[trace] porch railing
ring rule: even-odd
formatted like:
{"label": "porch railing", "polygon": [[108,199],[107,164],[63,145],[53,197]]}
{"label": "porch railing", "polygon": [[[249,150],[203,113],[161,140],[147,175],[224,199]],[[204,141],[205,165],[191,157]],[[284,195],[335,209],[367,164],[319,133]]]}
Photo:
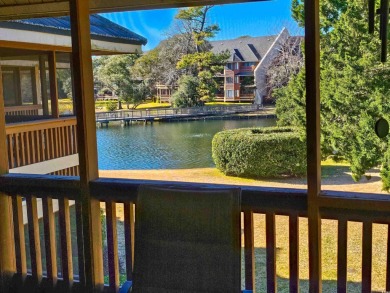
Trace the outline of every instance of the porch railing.
{"label": "porch railing", "polygon": [[[16,272],[13,285],[17,293],[28,285],[31,289],[36,288],[63,286],[74,289],[81,284],[77,281],[83,278],[82,272],[76,274],[77,268],[83,263],[82,252],[83,241],[80,220],[79,181],[72,177],[60,177],[48,178],[43,176],[5,175],[0,178],[0,191],[12,196],[12,203],[16,260]],[[287,261],[289,269],[288,286],[290,292],[299,292],[302,266],[299,262],[301,229],[300,220],[307,218],[307,198],[305,190],[273,189],[243,186],[242,191],[242,221],[244,244],[244,279],[243,286],[247,289],[254,289],[258,288],[257,292],[273,292],[277,291],[277,280],[276,264],[277,254],[275,217],[280,216],[288,216],[289,252]],[[347,292],[347,274],[348,270],[347,253],[355,253],[347,250],[348,238],[348,223],[353,222],[362,223],[362,238],[360,243],[362,247],[361,270],[361,292],[371,292],[372,284],[372,253],[373,243],[372,238],[373,224],[381,224],[388,225],[390,221],[390,202],[384,195],[327,192],[319,196],[320,213],[322,220],[328,219],[337,221],[337,236],[334,240],[337,244],[337,281],[331,292]],[[90,183],[90,192],[92,197],[105,204],[107,253],[106,292],[116,292],[123,281],[132,279],[132,272],[134,237],[134,217],[133,208],[137,200],[137,186],[148,181],[98,179]],[[255,227],[254,214],[262,214],[265,220],[266,260],[262,266],[255,266],[255,251],[254,234],[259,232]],[[124,238],[126,271],[121,274],[118,264],[118,237]],[[382,265],[386,273],[386,284],[382,291],[390,291],[390,253]],[[118,230],[116,207],[123,204],[123,230]],[[28,224],[26,228],[23,224],[22,199],[26,198]],[[75,199],[76,207],[72,220],[69,203]],[[59,212],[56,216],[53,211],[53,200],[58,200]],[[264,269],[263,284],[255,283],[256,279]],[[43,221],[41,226],[38,214],[39,209],[43,210]],[[37,206],[37,198],[42,198],[42,206]],[[390,247],[388,235],[384,235],[387,239],[387,251]],[[61,264],[61,273],[57,268],[57,259]],[[56,241],[60,243],[60,253],[56,248]],[[58,228],[53,224],[58,216]],[[153,184],[167,184],[167,182],[153,182]],[[75,242],[79,249],[71,249]],[[75,227],[71,227],[71,221],[75,221]],[[95,229],[93,233],[104,233]],[[168,182],[171,185],[183,183]],[[187,184],[191,187],[199,184]],[[305,292],[309,289],[300,287]],[[29,238],[27,245],[25,235]],[[357,292],[356,288],[349,292]],[[30,259],[29,265],[25,259]]]}
{"label": "porch railing", "polygon": [[38,115],[40,110],[42,109],[42,105],[31,105],[27,106],[16,106],[6,107],[5,110],[5,115],[10,115],[14,116],[21,115]]}
{"label": "porch railing", "polygon": [[180,108],[147,109],[137,110],[127,110],[111,112],[104,112],[96,113],[96,121],[109,120],[114,120],[152,118],[173,118],[212,115],[223,115],[239,113],[251,112],[256,111],[260,109],[259,105],[238,105],[236,106],[220,106],[202,107]]}
{"label": "porch railing", "polygon": [[[68,164],[73,161],[77,161],[77,153],[78,155],[76,132],[76,118],[65,118],[63,119],[57,119],[45,120],[22,123],[7,124],[6,129],[7,145],[9,168],[11,172],[15,172],[19,169],[20,173],[33,173],[35,164],[41,164],[38,169],[47,173],[51,173],[65,169],[74,169],[76,163]],[[60,161],[53,161],[60,158],[67,158]],[[67,175],[76,175],[77,171],[72,173]],[[45,167],[43,162],[47,162]],[[63,164],[64,168],[60,169]]]}

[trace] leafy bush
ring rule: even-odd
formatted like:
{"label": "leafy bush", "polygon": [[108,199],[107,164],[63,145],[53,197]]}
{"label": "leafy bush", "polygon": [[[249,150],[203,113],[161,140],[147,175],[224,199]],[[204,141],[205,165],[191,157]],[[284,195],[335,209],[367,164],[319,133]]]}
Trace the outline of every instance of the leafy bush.
{"label": "leafy bush", "polygon": [[303,176],[306,172],[306,143],[298,129],[289,127],[269,127],[265,128],[249,128],[228,130],[217,133],[214,137],[212,143],[212,155],[217,168],[227,175],[255,178],[263,177],[264,178],[288,176]]}
{"label": "leafy bush", "polygon": [[390,149],[388,148],[384,156],[383,163],[380,170],[380,174],[382,181],[382,189],[385,191],[390,192]]}
{"label": "leafy bush", "polygon": [[117,102],[115,101],[110,101],[110,102],[106,104],[106,107],[107,111],[115,111],[117,108]]}
{"label": "leafy bush", "polygon": [[175,107],[183,108],[197,106],[201,104],[200,98],[201,98],[198,92],[199,82],[198,78],[189,75],[185,75],[180,78],[178,90],[172,95],[172,102]]}

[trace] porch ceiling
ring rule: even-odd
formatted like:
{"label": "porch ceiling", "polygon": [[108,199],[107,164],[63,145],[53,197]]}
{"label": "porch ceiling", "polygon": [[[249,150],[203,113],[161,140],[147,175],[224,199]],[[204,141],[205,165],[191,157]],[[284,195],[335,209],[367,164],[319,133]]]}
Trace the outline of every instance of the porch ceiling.
{"label": "porch ceiling", "polygon": [[[37,17],[57,16],[69,14],[69,0],[0,0],[0,20],[19,19]],[[90,0],[90,12],[94,13],[111,12],[118,11],[141,10],[159,8],[183,7],[188,6],[197,6],[211,4],[223,4],[243,2],[256,2],[252,0],[118,0],[114,1],[100,0]],[[268,1],[266,0],[257,0],[260,1]]]}

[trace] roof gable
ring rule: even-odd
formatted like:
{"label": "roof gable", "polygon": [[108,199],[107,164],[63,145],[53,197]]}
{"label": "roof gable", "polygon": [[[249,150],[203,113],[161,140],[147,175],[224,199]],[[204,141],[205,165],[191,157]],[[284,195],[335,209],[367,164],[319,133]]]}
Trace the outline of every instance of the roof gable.
{"label": "roof gable", "polygon": [[228,61],[257,62],[265,55],[276,39],[278,37],[275,35],[272,36],[252,37],[243,37],[229,40],[213,41],[210,42],[212,46],[212,51],[215,53],[221,53],[227,51],[232,54]]}
{"label": "roof gable", "polygon": [[[147,39],[99,15],[95,14],[90,16],[91,32],[91,38],[93,39],[119,43],[143,45],[147,43]],[[0,21],[0,27],[5,28],[33,31],[70,36],[70,16],[65,16],[63,17],[54,17],[40,18],[6,21]]]}

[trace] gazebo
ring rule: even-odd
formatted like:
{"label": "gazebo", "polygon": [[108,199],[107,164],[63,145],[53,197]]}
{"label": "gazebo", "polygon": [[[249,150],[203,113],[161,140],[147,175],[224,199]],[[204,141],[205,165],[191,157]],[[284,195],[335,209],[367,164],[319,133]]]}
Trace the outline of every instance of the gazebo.
{"label": "gazebo", "polygon": [[[4,20],[66,15],[70,15],[72,44],[71,57],[73,70],[77,125],[76,137],[79,162],[79,177],[9,174],[9,140],[6,134],[4,99],[0,93],[0,262],[1,292],[103,292],[117,292],[120,286],[117,250],[116,204],[123,204],[124,214],[124,235],[126,246],[126,280],[132,280],[134,214],[133,207],[137,202],[137,188],[143,181],[99,178],[98,173],[91,50],[90,13],[232,3],[245,1],[199,0],[119,0],[115,1],[87,0],[1,0],[0,5],[0,19]],[[348,220],[362,223],[363,230],[362,247],[362,292],[371,292],[372,262],[372,227],[374,223],[390,224],[390,199],[382,195],[338,192],[325,192],[321,190],[320,133],[320,91],[319,0],[305,0],[305,40],[307,138],[308,190],[261,188],[242,186],[242,202],[245,261],[245,289],[254,289],[256,271],[254,265],[254,213],[266,214],[266,279],[268,292],[276,292],[276,258],[275,215],[285,215],[289,217],[289,292],[299,292],[299,218],[308,218],[309,276],[310,292],[321,292],[321,219],[332,219],[338,221],[337,254],[337,292],[347,292],[347,244]],[[105,202],[107,217],[107,235],[109,279],[106,286],[103,275],[102,252],[102,233],[100,215],[100,202]],[[77,258],[72,258],[69,201],[75,201],[77,226],[76,237],[78,252]],[[42,199],[45,260],[46,269],[44,274],[37,210],[37,198]],[[23,222],[22,203],[24,197],[26,201],[28,221],[28,244],[32,270],[27,270],[26,257],[26,242]],[[57,253],[55,241],[57,229],[54,222],[53,199],[59,200],[59,231],[61,254]],[[390,253],[387,254],[386,290],[390,291]],[[34,149],[34,156],[41,156],[40,149]],[[57,261],[61,262],[61,275],[57,268]],[[78,274],[76,279],[73,268],[78,266]],[[155,181],[156,186],[163,183]]]}

